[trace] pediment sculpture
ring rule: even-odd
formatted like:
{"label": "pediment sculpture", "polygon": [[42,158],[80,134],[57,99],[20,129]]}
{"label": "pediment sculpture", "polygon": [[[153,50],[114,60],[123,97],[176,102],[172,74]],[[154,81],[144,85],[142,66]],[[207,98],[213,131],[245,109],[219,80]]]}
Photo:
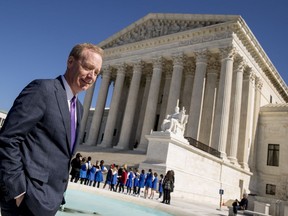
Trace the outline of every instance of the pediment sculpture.
{"label": "pediment sculpture", "polygon": [[211,21],[187,20],[179,20],[151,19],[147,21],[139,24],[135,27],[124,33],[117,38],[111,41],[107,44],[101,47],[105,49],[122,45],[136,42],[153,38],[167,35],[176,33],[193,29],[205,27],[211,25],[215,25],[224,21]]}

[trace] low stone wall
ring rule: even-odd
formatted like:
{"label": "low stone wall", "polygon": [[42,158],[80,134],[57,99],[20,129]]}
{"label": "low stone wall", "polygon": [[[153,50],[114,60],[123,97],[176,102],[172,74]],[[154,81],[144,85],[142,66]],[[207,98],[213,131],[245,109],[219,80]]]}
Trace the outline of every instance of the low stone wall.
{"label": "low stone wall", "polygon": [[[142,163],[140,163],[139,168],[147,170],[150,168],[159,174],[163,173],[164,175],[169,170],[174,170],[175,174],[175,191],[172,195],[179,197],[192,200],[193,201],[199,201],[220,206],[220,200],[219,189],[223,189],[224,193],[222,197],[222,204],[228,200],[240,199],[241,195],[244,192],[249,193],[248,188],[252,173],[234,165],[229,162],[211,155],[188,144],[186,139],[179,137],[172,133],[162,132],[154,132],[146,137],[149,141],[146,160]],[[238,186],[242,184],[242,189]]]}

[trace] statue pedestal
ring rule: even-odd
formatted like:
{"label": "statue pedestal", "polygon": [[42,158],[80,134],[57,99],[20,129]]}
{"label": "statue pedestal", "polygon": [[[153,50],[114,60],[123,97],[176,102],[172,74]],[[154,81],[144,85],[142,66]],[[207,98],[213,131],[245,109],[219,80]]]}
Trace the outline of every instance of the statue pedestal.
{"label": "statue pedestal", "polygon": [[[182,136],[180,136],[170,132],[160,132],[156,131],[158,132],[153,132],[149,135],[145,135],[148,140],[149,144],[148,143],[147,155],[146,159],[144,163],[155,164],[159,164],[163,163],[167,166],[172,165],[172,163],[174,167],[176,156],[175,158],[177,151],[178,153],[180,149],[182,149],[186,147],[190,147],[188,141]],[[174,149],[177,148],[178,150]]]}
{"label": "statue pedestal", "polygon": [[243,191],[248,192],[249,184],[252,173],[249,172],[231,164],[230,161],[226,161],[201,150],[193,146],[189,145],[188,141],[183,136],[168,132],[153,132],[145,137],[148,139],[148,146],[146,160],[139,165],[139,170],[145,170],[152,169],[152,172],[157,172],[159,177],[160,174],[165,175],[168,170],[173,170],[175,174],[175,189],[172,196],[188,199],[192,201],[205,202],[212,204],[219,205],[219,189],[223,189],[225,192],[223,200],[234,199],[241,196],[239,186],[239,182],[242,182]]}

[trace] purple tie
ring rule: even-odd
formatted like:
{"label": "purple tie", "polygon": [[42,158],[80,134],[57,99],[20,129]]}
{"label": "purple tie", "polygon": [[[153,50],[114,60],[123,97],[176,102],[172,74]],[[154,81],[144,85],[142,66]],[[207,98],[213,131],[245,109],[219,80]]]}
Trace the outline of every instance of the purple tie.
{"label": "purple tie", "polygon": [[71,99],[70,104],[70,111],[71,127],[71,153],[73,150],[74,145],[75,141],[76,127],[75,113],[76,111],[76,98],[75,96]]}

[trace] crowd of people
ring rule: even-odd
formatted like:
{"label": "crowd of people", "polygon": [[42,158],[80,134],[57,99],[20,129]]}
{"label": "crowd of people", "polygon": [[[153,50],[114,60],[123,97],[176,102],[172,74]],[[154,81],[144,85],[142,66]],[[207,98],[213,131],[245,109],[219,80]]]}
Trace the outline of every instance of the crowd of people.
{"label": "crowd of people", "polygon": [[[154,172],[150,168],[147,173],[143,168],[140,173],[137,168],[130,167],[128,168],[126,164],[120,166],[116,164],[112,164],[107,167],[104,164],[104,160],[98,161],[98,160],[94,163],[92,163],[92,157],[84,157],[78,152],[71,162],[70,182],[78,183],[90,186],[99,188],[101,182],[103,185],[103,189],[108,188],[108,190],[135,196],[139,198],[142,192],[144,198],[161,200],[163,194],[162,203],[170,204],[171,198],[170,194],[174,189],[175,175],[173,170],[169,170],[165,175]],[[156,199],[156,193],[160,194]]]}

